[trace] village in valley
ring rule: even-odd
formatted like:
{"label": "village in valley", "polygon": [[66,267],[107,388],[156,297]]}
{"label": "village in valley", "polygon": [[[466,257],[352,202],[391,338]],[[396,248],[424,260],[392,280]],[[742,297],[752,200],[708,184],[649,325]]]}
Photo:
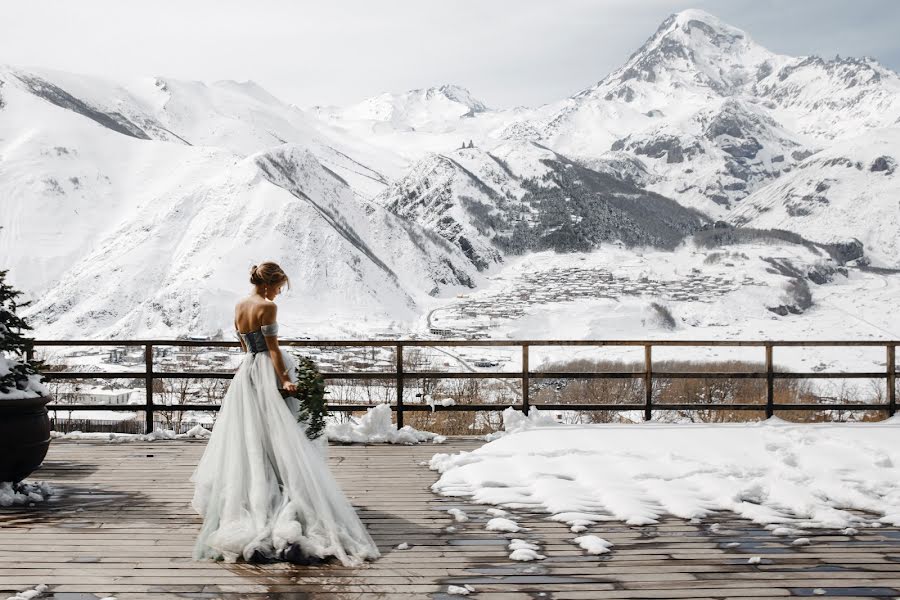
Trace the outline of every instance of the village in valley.
{"label": "village in valley", "polygon": [[520,318],[535,306],[570,301],[584,298],[595,299],[606,298],[614,300],[623,296],[645,297],[665,301],[708,302],[746,286],[759,284],[751,277],[746,275],[739,279],[705,273],[695,267],[686,276],[676,279],[661,279],[643,275],[633,278],[615,274],[605,268],[571,266],[567,267],[554,267],[531,273],[524,273],[504,290],[458,296],[456,300],[444,308],[434,310],[429,316],[429,333],[439,337],[470,339],[484,339],[490,337],[490,331],[499,321]]}

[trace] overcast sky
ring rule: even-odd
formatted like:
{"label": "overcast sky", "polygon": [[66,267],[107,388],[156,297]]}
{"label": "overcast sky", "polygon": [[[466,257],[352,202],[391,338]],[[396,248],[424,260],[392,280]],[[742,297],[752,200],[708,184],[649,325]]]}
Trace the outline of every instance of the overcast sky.
{"label": "overcast sky", "polygon": [[384,91],[397,92],[447,83],[461,84],[490,106],[536,105],[562,98],[589,86],[620,65],[670,13],[689,7],[702,8],[743,29],[770,50],[791,55],[873,56],[895,70],[900,70],[900,0],[529,0],[322,0],[316,3],[296,0],[155,0],[144,2],[120,0],[0,0],[0,62],[18,66],[40,66],[117,78],[150,75],[202,80],[253,79],[283,100],[305,106],[316,104],[349,104]]}

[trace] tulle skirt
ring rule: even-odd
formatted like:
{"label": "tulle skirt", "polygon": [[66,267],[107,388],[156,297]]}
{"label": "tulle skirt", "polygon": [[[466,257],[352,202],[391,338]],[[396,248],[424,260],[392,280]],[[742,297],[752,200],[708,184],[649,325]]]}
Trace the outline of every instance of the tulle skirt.
{"label": "tulle skirt", "polygon": [[[248,561],[254,554],[279,560],[290,545],[296,544],[306,556],[321,557],[335,556],[345,565],[359,565],[363,560],[376,558],[381,554],[328,468],[324,452],[308,439],[296,419],[297,402],[281,397],[270,355],[263,352],[245,356],[222,401],[222,406],[206,448],[191,478],[195,485],[192,506],[205,519],[193,550],[194,559],[214,559],[232,562],[241,557]],[[295,380],[297,366],[289,354],[282,351],[285,364]]]}

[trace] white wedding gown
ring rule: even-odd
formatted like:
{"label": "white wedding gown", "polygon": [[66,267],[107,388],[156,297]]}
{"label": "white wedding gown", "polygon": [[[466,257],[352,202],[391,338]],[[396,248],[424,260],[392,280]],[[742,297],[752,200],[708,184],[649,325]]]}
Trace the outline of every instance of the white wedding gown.
{"label": "white wedding gown", "polygon": [[[205,450],[191,478],[195,485],[192,506],[205,519],[193,550],[194,559],[212,559],[233,562],[242,556],[247,561],[255,554],[281,561],[289,545],[297,545],[305,556],[320,557],[336,556],[344,565],[359,565],[363,560],[378,558],[379,550],[330,471],[323,452],[308,438],[296,419],[296,399],[291,407],[280,394],[271,356],[265,347],[264,335],[276,335],[278,327],[274,324],[242,336],[248,350],[222,401],[222,407]],[[296,363],[290,355],[282,350],[282,355],[292,380],[296,380]]]}

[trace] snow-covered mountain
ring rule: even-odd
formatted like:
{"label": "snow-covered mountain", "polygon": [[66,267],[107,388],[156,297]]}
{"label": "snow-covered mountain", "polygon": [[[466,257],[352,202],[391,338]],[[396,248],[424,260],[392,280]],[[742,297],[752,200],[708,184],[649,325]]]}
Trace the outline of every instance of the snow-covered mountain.
{"label": "snow-covered mountain", "polygon": [[343,111],[329,111],[328,121],[355,132],[370,135],[373,142],[405,154],[443,152],[471,139],[486,149],[505,140],[532,140],[576,160],[590,161],[618,151],[632,155],[649,175],[648,188],[721,219],[745,197],[778,177],[808,156],[841,139],[858,135],[862,130],[900,126],[900,76],[869,58],[792,57],[773,53],[753,41],[748,34],[703,11],[691,9],[671,16],[622,66],[597,83],[564,100],[534,109],[468,111],[470,104],[461,103],[457,111],[436,110],[431,118],[417,113],[417,124],[439,123],[440,127],[417,127],[407,121],[382,117],[374,128],[375,114],[396,114],[371,107],[403,105],[423,92],[373,98]]}
{"label": "snow-covered mountain", "polygon": [[[690,9],[671,16],[621,67],[573,96],[536,108],[493,109],[456,84],[379,95],[348,107],[315,107],[307,112],[280,100],[252,82],[196,82],[157,77],[116,82],[66,73],[0,67],[0,266],[11,268],[11,280],[36,300],[26,315],[44,336],[213,334],[230,322],[230,308],[253,262],[279,260],[293,277],[294,289],[283,301],[293,332],[340,333],[366,322],[407,331],[436,301],[475,288],[528,253],[550,250],[566,254],[614,247],[641,262],[644,251],[710,254],[741,253],[692,245],[690,235],[720,219],[742,227],[784,229],[802,234],[786,252],[818,269],[827,256],[808,241],[860,248],[872,265],[898,267],[898,161],[900,157],[900,76],[869,58],[789,57],[768,51],[744,32],[702,11]],[[765,239],[752,265],[767,269],[766,245],[790,237],[728,234],[727,243]],[[766,318],[781,299],[761,301],[771,290],[753,289],[753,303]],[[780,273],[779,289],[799,278],[804,265]]]}
{"label": "snow-covered mountain", "polygon": [[157,140],[176,144],[221,148],[243,157],[266,148],[288,143],[302,144],[317,156],[318,160],[350,182],[359,191],[368,196],[374,195],[407,167],[407,162],[395,154],[374,148],[362,140],[341,133],[295,107],[279,100],[253,82],[220,81],[211,84],[154,77],[119,83],[96,78],[54,71],[28,71],[0,66],[0,81],[56,106],[68,110],[120,134],[143,140]]}
{"label": "snow-covered mountain", "polygon": [[[364,135],[374,143],[420,161],[402,181],[383,193],[381,199],[397,194],[398,187],[415,187],[419,196],[453,195],[447,188],[427,190],[411,179],[430,171],[437,158],[470,139],[487,152],[511,142],[535,142],[572,161],[617,177],[701,211],[713,219],[734,220],[732,214],[749,196],[778,181],[811,156],[868,131],[900,128],[900,76],[869,58],[790,57],[767,50],[742,31],[701,10],[690,9],[671,16],[619,69],[569,98],[534,109],[485,110],[457,118],[440,112],[440,126],[417,128],[382,122],[376,132],[369,120],[354,120],[353,111],[332,112],[328,122]],[[860,230],[854,237],[876,243],[884,237]],[[875,254],[888,255],[888,247],[873,249]],[[444,186],[441,177],[424,180]],[[435,215],[417,216],[434,222]],[[791,230],[790,220],[780,225]],[[849,218],[861,228],[866,224]]]}
{"label": "snow-covered mountain", "polygon": [[845,243],[857,240],[862,243],[868,256],[876,265],[900,268],[900,145],[900,128],[871,130],[858,137],[841,141],[799,163],[794,170],[749,196],[732,215],[732,222],[739,226],[772,229],[787,229],[799,233],[808,239],[822,243]]}
{"label": "snow-covered mountain", "polygon": [[468,90],[460,86],[447,84],[437,87],[412,90],[401,94],[384,93],[345,108],[323,107],[315,107],[316,114],[338,120],[369,121],[375,123],[388,123],[395,128],[411,130],[469,117],[488,110],[485,104],[472,96]]}
{"label": "snow-covered mountain", "polygon": [[722,216],[739,201],[831,142],[867,129],[896,126],[900,117],[900,76],[869,59],[823,59],[816,57],[795,58],[772,53],[754,42],[749,35],[700,10],[686,10],[665,20],[655,34],[620,68],[595,85],[573,96],[548,116],[531,125],[542,142],[570,155],[597,156],[608,150],[624,150],[640,158],[659,179],[650,188],[716,216]]}
{"label": "snow-covered mountain", "polygon": [[376,200],[392,212],[425,225],[459,247],[480,270],[510,255],[550,249],[563,252],[592,250],[603,242],[620,241],[630,245],[644,245],[673,248],[705,222],[704,216],[684,208],[674,201],[643,189],[619,177],[578,164],[547,148],[530,142],[506,142],[489,152],[476,148],[465,148],[439,155],[430,155],[415,165],[407,175],[389,187]]}
{"label": "snow-covered mountain", "polygon": [[[319,136],[304,139],[305,143],[259,142],[272,147],[244,156],[254,136],[272,127],[208,112],[206,125],[184,115],[188,108],[219,106],[233,100],[230,85],[222,96],[213,88],[201,87],[196,102],[166,89],[168,99],[151,111],[151,103],[121,89],[105,97],[101,82],[84,81],[79,87],[69,77],[56,80],[8,69],[2,73],[0,120],[0,197],[4,198],[0,253],[16,284],[36,299],[26,314],[43,336],[115,336],[213,334],[230,324],[233,301],[245,291],[250,265],[267,259],[279,261],[293,278],[294,292],[286,298],[286,320],[297,333],[337,316],[389,323],[417,318],[423,298],[477,285],[477,273],[465,256],[445,240],[365,199],[343,176],[355,161]],[[230,144],[212,138],[231,122]],[[298,137],[315,131],[281,126]],[[255,87],[251,102],[270,100]],[[176,96],[184,109],[164,109]],[[90,90],[107,102],[98,101],[81,91]],[[323,161],[343,156],[343,163]]]}

